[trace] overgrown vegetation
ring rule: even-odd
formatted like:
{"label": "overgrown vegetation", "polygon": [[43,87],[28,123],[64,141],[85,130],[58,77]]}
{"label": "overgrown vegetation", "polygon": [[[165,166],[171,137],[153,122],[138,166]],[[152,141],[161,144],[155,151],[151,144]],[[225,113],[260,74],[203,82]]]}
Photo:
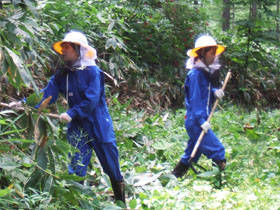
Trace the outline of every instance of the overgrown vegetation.
{"label": "overgrown vegetation", "polygon": [[2,65],[1,93],[8,92],[12,95],[26,95],[31,92],[38,92],[37,86],[43,87],[52,73],[59,67],[61,63],[51,49],[52,43],[63,38],[65,32],[74,29],[84,31],[88,36],[90,43],[98,50],[98,63],[102,69],[111,75],[115,79],[106,78],[112,94],[119,93],[119,100],[125,102],[132,98],[132,106],[140,108],[144,107],[152,110],[159,105],[164,108],[177,107],[182,107],[184,95],[182,89],[185,73],[185,67],[186,51],[193,47],[194,40],[200,33],[212,33],[220,43],[228,47],[224,57],[224,73],[231,70],[233,74],[230,91],[231,99],[239,103],[248,104],[253,102],[257,105],[279,107],[279,98],[277,94],[279,65],[279,43],[278,39],[279,35],[275,30],[277,22],[276,4],[271,1],[262,2],[258,13],[261,18],[255,19],[249,18],[250,2],[240,0],[231,2],[236,6],[233,22],[231,29],[225,32],[221,31],[221,13],[214,9],[222,6],[222,1],[203,1],[203,5],[196,5],[186,0],[120,1],[113,0],[107,1],[38,1],[36,4],[29,0],[22,1],[13,1],[9,4],[2,4],[0,25],[7,29],[0,32],[1,57]]}
{"label": "overgrown vegetation", "polygon": [[[39,1],[23,0],[25,1],[0,1],[0,26],[4,30],[0,30],[0,62],[1,66],[0,93],[0,102],[7,102],[29,96],[24,113],[0,108],[0,209],[121,209],[113,203],[111,186],[107,176],[102,171],[96,157],[92,158],[92,166],[86,178],[86,187],[77,183],[82,178],[67,174],[68,153],[76,150],[66,142],[64,126],[48,116],[48,112],[62,112],[65,108],[59,103],[50,107],[43,107],[38,111],[31,108],[38,101],[39,89],[46,85],[48,79],[62,63],[51,49],[52,43],[63,38],[65,32],[74,29],[83,31],[87,34],[89,41],[98,51],[98,65],[112,77],[106,78],[108,101],[114,123],[120,154],[120,165],[126,181],[128,208],[136,209],[279,209],[279,146],[280,111],[271,109],[279,106],[279,36],[274,29],[279,21],[275,1],[261,1],[260,16],[257,21],[249,18],[249,7],[253,1],[233,0],[236,16],[229,31],[221,32],[221,0],[212,1],[204,0],[202,5],[192,3],[197,1],[176,0],[94,1],[75,0]],[[225,145],[228,166],[223,177],[223,185],[219,186],[217,171],[206,158],[202,158],[199,163],[210,171],[196,176],[192,171],[183,179],[176,180],[170,173],[182,154],[188,137],[184,129],[183,90],[183,83],[185,75],[184,65],[186,57],[186,50],[193,47],[194,40],[200,33],[211,33],[228,48],[223,58],[224,67],[221,78],[230,70],[234,73],[226,90],[226,100],[220,110],[215,113],[212,123],[214,130]]]}
{"label": "overgrown vegetation", "polygon": [[[111,103],[113,118],[120,151],[120,162],[122,171],[125,176],[128,206],[132,209],[242,209],[279,209],[279,176],[280,170],[279,151],[279,123],[280,111],[273,111],[261,112],[255,111],[249,112],[229,104],[223,104],[224,109],[215,113],[212,123],[214,130],[222,141],[226,148],[227,168],[222,180],[224,184],[219,188],[217,176],[213,175],[216,169],[211,167],[211,161],[204,157],[198,163],[210,171],[196,176],[191,170],[183,179],[176,180],[170,173],[182,154],[188,137],[184,128],[184,110],[170,111],[147,116],[145,112],[138,112],[128,109],[128,104],[123,105],[114,98]],[[71,151],[70,147],[65,141],[63,128],[56,121],[52,121],[54,127],[48,127],[48,140],[44,146],[38,147],[39,153],[34,157],[34,151],[37,146],[33,141],[22,137],[22,128],[21,119],[24,115],[19,115],[11,121],[8,117],[11,111],[1,111],[1,157],[0,166],[2,170],[1,175],[0,206],[5,209],[120,209],[112,204],[112,192],[108,178],[102,171],[97,159],[93,157],[92,167],[89,171],[86,180],[87,187],[77,184],[79,177],[67,175],[67,151]]]}

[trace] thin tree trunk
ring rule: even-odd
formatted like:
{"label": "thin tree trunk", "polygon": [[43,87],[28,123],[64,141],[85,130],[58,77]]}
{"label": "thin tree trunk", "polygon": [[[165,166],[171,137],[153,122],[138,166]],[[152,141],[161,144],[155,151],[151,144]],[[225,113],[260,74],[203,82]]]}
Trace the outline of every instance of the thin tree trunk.
{"label": "thin tree trunk", "polygon": [[[258,10],[261,10],[262,8],[262,1],[260,0],[258,0]],[[259,12],[258,15],[258,20],[261,20],[261,12]]]}
{"label": "thin tree trunk", "polygon": [[235,23],[235,5],[232,1],[231,10],[231,25],[233,26]]}
{"label": "thin tree trunk", "polygon": [[257,17],[257,0],[253,0],[251,6],[251,20],[255,22]]}
{"label": "thin tree trunk", "polygon": [[280,19],[279,14],[279,0],[277,0],[277,6],[276,15],[277,19],[276,20],[276,35],[279,40],[279,17]]}
{"label": "thin tree trunk", "polygon": [[222,29],[223,31],[227,31],[230,27],[230,10],[231,0],[223,0],[223,12],[222,17],[223,15],[222,20],[223,20]]}

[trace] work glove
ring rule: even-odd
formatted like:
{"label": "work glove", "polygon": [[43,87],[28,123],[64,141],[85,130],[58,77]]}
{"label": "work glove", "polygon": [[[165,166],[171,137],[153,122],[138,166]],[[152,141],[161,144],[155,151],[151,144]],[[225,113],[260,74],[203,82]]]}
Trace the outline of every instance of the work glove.
{"label": "work glove", "polygon": [[15,101],[8,104],[8,106],[12,109],[17,110],[22,106],[22,102],[20,101]]}
{"label": "work glove", "polygon": [[206,134],[208,131],[211,127],[210,123],[206,121],[201,125],[201,127],[205,132]]}
{"label": "work glove", "polygon": [[60,114],[59,119],[61,120],[59,121],[63,123],[67,123],[71,122],[72,118],[65,112],[65,113]]}
{"label": "work glove", "polygon": [[224,91],[221,89],[219,89],[215,91],[214,94],[217,99],[221,100],[224,96]]}

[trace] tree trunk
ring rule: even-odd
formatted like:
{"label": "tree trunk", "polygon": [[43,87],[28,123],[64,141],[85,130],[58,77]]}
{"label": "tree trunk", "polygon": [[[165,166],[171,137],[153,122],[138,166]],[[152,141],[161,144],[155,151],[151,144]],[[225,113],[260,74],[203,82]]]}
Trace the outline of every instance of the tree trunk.
{"label": "tree trunk", "polygon": [[279,40],[279,17],[280,19],[279,14],[279,0],[277,0],[277,6],[276,15],[277,19],[276,20],[276,35]]}
{"label": "tree trunk", "polygon": [[[258,0],[258,10],[261,10],[262,8],[262,1],[260,0]],[[262,16],[261,17],[261,12],[259,12],[258,15],[258,20],[261,20]]]}
{"label": "tree trunk", "polygon": [[223,0],[223,7],[222,22],[223,20],[222,29],[223,31],[227,31],[230,27],[230,10],[231,0]]}
{"label": "tree trunk", "polygon": [[251,20],[255,22],[257,17],[257,0],[253,0],[251,6]]}

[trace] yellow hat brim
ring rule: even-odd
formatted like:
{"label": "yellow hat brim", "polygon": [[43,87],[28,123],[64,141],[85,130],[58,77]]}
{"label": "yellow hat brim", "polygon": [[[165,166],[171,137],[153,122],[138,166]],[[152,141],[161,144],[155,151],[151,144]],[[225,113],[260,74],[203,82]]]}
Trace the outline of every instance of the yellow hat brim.
{"label": "yellow hat brim", "polygon": [[63,41],[59,41],[59,42],[54,43],[52,47],[53,47],[53,48],[57,53],[62,55],[63,53],[62,52],[62,48],[61,43],[62,45]]}
{"label": "yellow hat brim", "polygon": [[194,57],[194,58],[198,56],[197,51],[203,48],[210,47],[217,47],[216,53],[216,57],[217,56],[221,54],[225,51],[226,47],[222,45],[208,45],[210,46],[205,46],[192,49],[193,50],[188,51],[188,56],[190,57]]}
{"label": "yellow hat brim", "polygon": [[53,48],[58,54],[63,55],[62,48],[61,44],[62,46],[62,44],[67,42],[69,43],[73,43],[81,46],[82,47],[83,47],[89,50],[86,55],[88,57],[93,58],[95,55],[94,51],[91,47],[86,45],[82,45],[81,43],[75,42],[61,41],[57,41],[59,42],[54,43],[52,47],[53,47]]}

